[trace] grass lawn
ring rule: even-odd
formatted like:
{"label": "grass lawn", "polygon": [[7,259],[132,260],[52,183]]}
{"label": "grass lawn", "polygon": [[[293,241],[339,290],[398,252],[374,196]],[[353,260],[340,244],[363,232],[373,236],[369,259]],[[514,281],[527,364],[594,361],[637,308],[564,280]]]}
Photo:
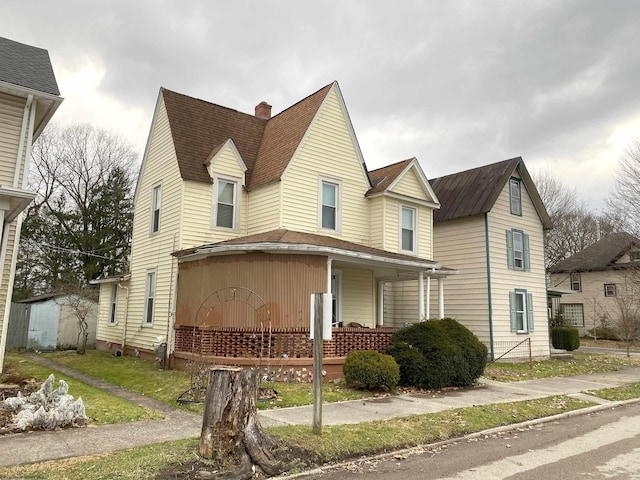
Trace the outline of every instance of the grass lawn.
{"label": "grass lawn", "polygon": [[[456,409],[427,415],[417,415],[389,420],[350,425],[324,427],[321,435],[314,435],[308,426],[290,426],[267,429],[290,445],[305,447],[309,452],[300,468],[307,468],[315,464],[340,461],[365,455],[392,451],[408,447],[413,447],[456,437],[490,428],[575,410],[592,404],[568,397],[560,396],[530,401]],[[0,469],[0,478],[11,477],[49,480],[68,479],[88,480],[109,478],[130,479],[153,479],[162,468],[172,464],[185,464],[197,459],[196,455],[198,439],[163,443],[99,456],[83,457],[24,466]]]}
{"label": "grass lawn", "polygon": [[87,416],[91,418],[91,423],[100,424],[128,422],[142,420],[163,418],[161,414],[146,409],[92,387],[49,368],[40,365],[16,353],[8,352],[5,357],[5,372],[9,374],[15,372],[24,377],[36,379],[41,384],[50,374],[54,374],[55,382],[54,387],[58,388],[58,380],[65,380],[69,385],[69,392],[74,398],[81,397],[85,406]]}
{"label": "grass lawn", "polygon": [[555,360],[535,361],[532,368],[526,363],[516,363],[498,362],[487,365],[483,376],[493,380],[504,381],[517,381],[551,377],[608,372],[619,370],[621,366],[640,365],[640,357],[628,357],[620,355],[574,353],[574,360]]}

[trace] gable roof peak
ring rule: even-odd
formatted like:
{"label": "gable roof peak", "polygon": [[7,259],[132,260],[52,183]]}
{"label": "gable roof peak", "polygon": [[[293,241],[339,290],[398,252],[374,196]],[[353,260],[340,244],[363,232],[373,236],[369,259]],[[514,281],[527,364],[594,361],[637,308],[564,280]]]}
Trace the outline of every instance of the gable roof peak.
{"label": "gable roof peak", "polygon": [[580,251],[549,268],[549,273],[561,273],[591,271],[598,271],[616,268],[616,262],[633,248],[640,248],[640,239],[626,232],[618,232],[604,236],[599,240]]}

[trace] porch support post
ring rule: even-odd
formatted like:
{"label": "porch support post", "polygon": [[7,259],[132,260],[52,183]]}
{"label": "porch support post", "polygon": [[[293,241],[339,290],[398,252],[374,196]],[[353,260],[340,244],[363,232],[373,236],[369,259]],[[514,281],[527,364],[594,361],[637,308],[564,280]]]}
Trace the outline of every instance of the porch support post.
{"label": "porch support post", "polygon": [[443,319],[444,317],[444,292],[443,283],[444,281],[442,277],[438,277],[438,297],[439,319]]}
{"label": "porch support post", "polygon": [[385,282],[382,281],[378,281],[378,303],[377,326],[383,326],[384,322],[384,290]]}
{"label": "porch support post", "polygon": [[430,317],[430,300],[431,294],[430,296],[431,288],[431,276],[427,276],[426,300],[425,315],[425,320],[428,320]]}
{"label": "porch support post", "polygon": [[418,291],[419,313],[419,317],[418,321],[421,322],[425,320],[425,309],[424,286],[424,272],[419,270],[418,277],[418,287],[419,293]]}
{"label": "porch support post", "polygon": [[332,293],[332,259],[329,257],[327,257],[327,282],[326,293]]}

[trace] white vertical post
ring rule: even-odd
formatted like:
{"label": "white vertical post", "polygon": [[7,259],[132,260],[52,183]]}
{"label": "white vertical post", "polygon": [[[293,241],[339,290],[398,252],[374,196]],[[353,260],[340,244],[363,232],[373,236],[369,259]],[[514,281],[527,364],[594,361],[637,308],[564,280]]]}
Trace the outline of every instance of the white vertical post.
{"label": "white vertical post", "polygon": [[424,272],[419,270],[418,277],[418,291],[419,289],[418,295],[419,309],[418,314],[419,312],[419,317],[418,321],[421,322],[425,320],[425,309],[424,286]]}
{"label": "white vertical post", "polygon": [[444,317],[444,304],[443,283],[443,278],[439,276],[438,281],[438,305],[439,313],[438,311],[439,319],[443,319]]}
{"label": "white vertical post", "polygon": [[314,394],[313,411],[312,432],[315,434],[320,434],[322,430],[322,367],[323,345],[323,297],[322,293],[313,294],[314,302],[314,322],[313,326],[314,332],[313,347],[314,345],[313,362],[313,386]]}
{"label": "white vertical post", "polygon": [[326,293],[332,293],[332,262],[331,258],[327,257],[327,282]]}
{"label": "white vertical post", "polygon": [[426,299],[425,318],[427,321],[430,317],[430,300],[431,294],[430,296],[431,290],[431,276],[427,276],[427,280]]}
{"label": "white vertical post", "polygon": [[382,281],[378,281],[378,305],[377,326],[384,326],[384,287],[385,283]]}

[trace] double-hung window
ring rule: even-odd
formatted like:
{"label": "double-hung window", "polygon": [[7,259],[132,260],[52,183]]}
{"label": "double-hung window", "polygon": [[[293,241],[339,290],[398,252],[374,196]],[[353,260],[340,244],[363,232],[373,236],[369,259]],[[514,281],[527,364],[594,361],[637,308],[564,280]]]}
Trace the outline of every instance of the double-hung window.
{"label": "double-hung window", "polygon": [[574,272],[570,274],[571,290],[576,291],[581,291],[581,276],[579,272]]}
{"label": "double-hung window", "polygon": [[506,230],[507,254],[507,265],[509,269],[524,271],[530,271],[529,236],[522,231],[516,229]]}
{"label": "double-hung window", "polygon": [[340,231],[340,183],[326,180],[321,180],[320,185],[320,228],[326,230]]}
{"label": "double-hung window", "polygon": [[516,289],[513,291],[509,292],[511,327],[511,331],[517,333],[528,333],[534,331],[533,318],[533,307],[532,294],[523,289]]}
{"label": "double-hung window", "polygon": [[153,188],[152,201],[152,209],[151,230],[151,234],[159,231],[160,222],[161,204],[161,185],[158,185]]}
{"label": "double-hung window", "polygon": [[521,183],[520,179],[515,178],[511,178],[509,183],[510,205],[510,213],[512,214],[522,216],[522,202],[521,187]]}
{"label": "double-hung window", "polygon": [[118,285],[114,283],[111,286],[111,297],[109,317],[109,325],[116,325],[116,315],[117,299],[117,295]]}
{"label": "double-hung window", "polygon": [[226,179],[218,179],[216,185],[216,202],[215,225],[216,227],[223,228],[234,229],[236,225],[237,183]]}
{"label": "double-hung window", "polygon": [[401,230],[400,234],[401,250],[409,252],[416,252],[416,241],[415,243],[416,235],[416,210],[413,208],[405,206],[401,206],[400,216],[401,214]]}
{"label": "double-hung window", "polygon": [[146,296],[144,318],[144,325],[150,325],[153,323],[154,311],[155,289],[156,287],[156,271],[147,272],[146,285]]}

